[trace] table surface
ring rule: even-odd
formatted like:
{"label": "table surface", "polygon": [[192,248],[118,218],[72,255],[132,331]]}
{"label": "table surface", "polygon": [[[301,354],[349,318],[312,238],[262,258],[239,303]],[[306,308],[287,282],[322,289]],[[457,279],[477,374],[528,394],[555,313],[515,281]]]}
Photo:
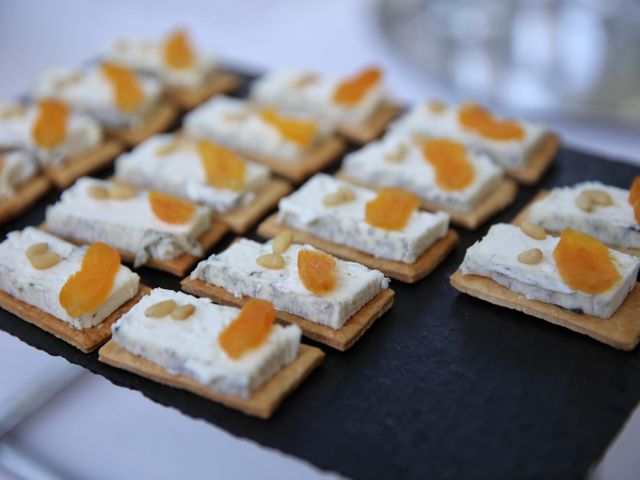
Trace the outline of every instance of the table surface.
{"label": "table surface", "polygon": [[[8,2],[0,5],[0,44],[7,46],[0,60],[4,72],[0,85],[4,96],[23,92],[26,80],[50,62],[74,64],[91,56],[117,34],[135,30],[156,33],[173,26],[176,8],[192,9],[184,16],[204,43],[218,46],[228,57],[259,66],[286,64],[308,64],[309,50],[313,52],[313,67],[344,72],[366,60],[379,60],[388,67],[393,91],[408,101],[434,95],[447,98],[447,93],[428,83],[394,58],[370,26],[370,11],[367,2],[278,2],[268,10],[255,1],[231,8],[223,2],[213,2],[206,8],[172,2],[123,3],[109,8],[72,1],[50,5],[26,1],[8,8]],[[156,478],[171,478],[189,471],[194,476],[210,470],[243,478],[260,471],[266,479],[290,476],[315,478],[323,475],[305,464],[261,448],[149,401],[132,391],[113,388],[99,376],[85,375],[9,436],[11,441],[72,478],[133,478],[152,473]],[[444,387],[472,405],[494,402],[493,396],[507,394],[513,401],[557,405],[556,397],[550,399],[537,388],[548,367],[557,381],[560,369],[571,371],[573,381],[557,384],[567,402],[576,402],[580,415],[601,416],[600,406],[610,426],[597,449],[602,450],[637,400],[636,354],[620,354],[570,333],[531,319],[512,321],[501,308],[493,312],[495,319],[473,324],[476,302],[462,298],[453,301],[454,312],[468,301],[473,304],[468,316],[450,318],[450,325],[459,335],[452,344],[437,344],[432,358],[408,358],[411,366],[414,359],[435,366],[454,355],[471,364],[477,356],[510,365],[506,377],[517,390],[501,389],[497,378],[482,388],[459,371],[445,367],[449,374],[467,381]],[[515,448],[525,440],[532,419],[523,414],[511,420],[523,429],[514,439],[492,425],[480,424],[468,409],[446,418],[454,426],[466,426],[469,434],[490,427],[482,440],[475,435],[455,446],[449,439],[431,448],[440,432],[425,424],[420,434],[426,438],[424,447],[435,454],[448,448],[452,468],[474,460],[466,454],[481,441],[476,458],[484,458],[485,447],[501,442]],[[7,335],[0,335],[2,395],[20,388],[31,375],[38,376],[60,362],[24,345]],[[384,355],[362,369],[362,378],[354,381],[343,373],[327,387],[339,392],[353,383],[353,404],[336,403],[331,394],[328,408],[349,407],[349,418],[341,418],[343,428],[366,422],[372,414],[359,403],[371,384],[387,394],[393,386],[391,376],[373,377]],[[633,160],[637,138],[602,128],[581,128],[555,124],[570,142]],[[530,329],[563,339],[550,350],[557,357],[537,365],[508,340],[511,336],[525,337]],[[438,416],[445,402],[437,378],[427,378],[419,385],[392,390],[398,404],[420,394],[428,415]],[[351,471],[353,458],[372,447],[365,435],[345,447],[315,452],[323,466],[333,453]],[[363,342],[379,346],[381,332],[399,333],[397,329],[420,322],[415,316],[401,317],[406,306],[384,319]],[[585,384],[592,384],[616,397],[599,399],[581,408]],[[398,431],[392,410],[379,425],[390,442],[401,442],[393,435]],[[593,451],[576,441],[564,450],[565,459],[588,457]],[[340,369],[345,360],[329,360],[311,379],[322,384],[326,370]],[[121,448],[118,439],[124,436],[153,450]],[[575,425],[565,425],[565,419],[547,419],[560,424],[559,439],[565,441]],[[322,18],[331,18],[337,34],[322,38]],[[610,368],[589,369],[592,350],[596,358],[606,358]],[[425,337],[441,327],[429,315],[421,332]],[[74,443],[74,455],[69,455],[68,443],[88,434],[91,442]],[[571,347],[578,341],[585,355],[564,352],[562,346]],[[296,18],[278,33],[271,27],[285,18]],[[262,426],[260,437],[275,446],[270,429]],[[262,13],[247,21],[243,9],[254,8]],[[441,274],[433,293],[444,291],[446,275]],[[104,20],[79,24],[74,21],[75,15]],[[383,351],[403,348],[405,342],[384,344]],[[245,419],[231,425],[236,433],[243,433]],[[288,442],[297,443],[299,428],[293,428]],[[526,346],[545,353],[546,342]],[[575,165],[583,157],[562,153]],[[201,406],[209,419],[217,407]],[[166,461],[178,450],[183,462]],[[397,461],[410,461],[408,453],[398,452]],[[393,375],[411,375],[416,368],[404,369]],[[215,15],[216,29],[208,29],[208,21]],[[19,360],[21,369],[12,369],[9,361]],[[550,458],[548,466],[557,467],[563,462]],[[506,414],[496,409],[495,423]],[[39,35],[33,35],[26,25],[37,27]],[[500,333],[488,327],[498,321]],[[458,349],[464,346],[470,350],[464,357]],[[233,46],[224,41],[229,37],[238,40]],[[66,28],[75,35],[57,35]],[[286,426],[279,413],[275,420]],[[112,459],[104,463],[102,452]],[[425,392],[426,385],[439,387]],[[408,411],[404,421],[416,414]],[[459,255],[468,238],[459,246]],[[292,35],[299,41],[289,42]]]}

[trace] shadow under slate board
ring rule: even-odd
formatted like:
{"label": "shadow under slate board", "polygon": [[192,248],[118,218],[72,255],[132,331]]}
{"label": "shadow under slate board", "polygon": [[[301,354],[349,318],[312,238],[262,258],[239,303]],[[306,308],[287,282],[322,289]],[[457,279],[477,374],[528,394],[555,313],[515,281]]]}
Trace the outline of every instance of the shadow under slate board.
{"label": "shadow under slate board", "polygon": [[[100,363],[96,353],[87,355],[4,311],[0,311],[0,328],[39,349],[82,366],[120,386],[138,390],[152,400],[267,446],[306,460],[319,467],[357,478],[582,478],[603,453],[640,399],[640,356],[637,349],[628,354],[537,319],[457,293],[449,284],[449,277],[461,262],[466,248],[486,233],[487,226],[476,232],[461,231],[461,241],[454,253],[427,278],[413,285],[391,282],[397,293],[394,307],[373,326],[353,348],[344,353],[326,349],[327,359],[286,401],[270,421],[253,419],[192,394],[168,387]],[[540,187],[545,188],[591,179],[626,187],[640,169],[563,149]],[[31,212],[0,230],[1,239],[9,231],[42,222],[46,205],[56,200],[59,194],[52,193]],[[149,286],[179,289],[179,279],[143,267],[140,271],[143,282]],[[532,198],[539,188],[522,188],[515,204],[492,221],[508,221]],[[233,238],[229,236],[213,251],[219,251]]]}

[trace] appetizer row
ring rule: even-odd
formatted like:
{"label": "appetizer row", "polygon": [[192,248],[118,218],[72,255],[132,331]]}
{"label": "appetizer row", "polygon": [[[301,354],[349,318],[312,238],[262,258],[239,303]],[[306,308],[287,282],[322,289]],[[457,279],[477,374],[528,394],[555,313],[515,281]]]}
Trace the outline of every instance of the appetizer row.
{"label": "appetizer row", "polygon": [[630,190],[606,186],[598,182],[586,182],[570,187],[562,187],[541,194],[510,224],[493,225],[485,237],[467,250],[463,263],[451,278],[452,285],[460,291],[496,304],[515,309],[590,336],[613,347],[625,350],[633,350],[640,340],[640,288],[637,281],[640,264],[640,177],[636,177]]}
{"label": "appetizer row", "polygon": [[[342,351],[352,346],[373,323],[392,306],[394,293],[388,287],[389,281],[382,273],[353,262],[342,261],[309,246],[294,244],[292,232],[283,232],[266,245],[241,238],[222,253],[203,261],[183,283],[184,290],[208,299],[200,299],[183,293],[160,289],[151,291],[140,283],[138,276],[122,264],[117,250],[100,241],[80,248],[34,227],[12,232],[0,246],[0,306],[85,352],[92,351],[113,337],[100,351],[100,360],[161,382],[176,386],[263,418],[270,416],[285,396],[321,361],[323,354],[319,349],[300,345],[300,333]],[[290,327],[273,325],[275,320]]]}

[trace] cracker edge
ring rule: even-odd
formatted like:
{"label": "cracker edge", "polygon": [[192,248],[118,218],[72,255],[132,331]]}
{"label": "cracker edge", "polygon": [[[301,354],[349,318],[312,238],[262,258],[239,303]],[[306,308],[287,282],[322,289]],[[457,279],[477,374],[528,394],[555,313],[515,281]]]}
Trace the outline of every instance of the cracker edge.
{"label": "cracker edge", "polygon": [[177,107],[167,99],[162,98],[147,116],[142,124],[133,128],[107,129],[109,135],[122,142],[128,147],[133,147],[141,143],[145,140],[154,135],[168,130],[177,119],[179,115],[179,111]]}
{"label": "cracker edge", "polygon": [[538,318],[587,336],[614,348],[626,351],[631,351],[636,347],[640,339],[640,306],[640,283],[636,284],[625,300],[612,317],[605,319],[589,315],[575,313],[569,310],[541,301],[527,299],[524,295],[512,291],[500,285],[489,278],[476,275],[463,275],[459,269],[450,277],[450,284],[459,291],[493,304],[519,311],[531,316]]}
{"label": "cracker edge", "polygon": [[273,158],[253,155],[242,152],[237,152],[249,160],[268,166],[275,173],[295,183],[300,183],[314,174],[325,169],[334,163],[338,161],[345,150],[346,146],[343,140],[339,137],[335,135],[327,138],[322,141],[305,153],[298,159],[290,161],[285,161]]}
{"label": "cracker edge", "polygon": [[168,99],[175,103],[180,108],[184,111],[189,111],[195,108],[213,96],[221,94],[231,93],[237,90],[242,84],[242,79],[237,75],[231,72],[223,70],[214,70],[201,84],[194,87],[165,86],[164,91]]}
{"label": "cracker edge", "polygon": [[85,353],[89,353],[93,351],[109,339],[111,335],[111,327],[119,318],[133,307],[140,299],[152,290],[148,287],[141,283],[135,296],[123,304],[98,325],[87,329],[76,329],[69,324],[34,306],[17,299],[6,292],[0,290],[0,306],[17,317],[51,334]]}
{"label": "cracker edge", "polygon": [[207,388],[195,380],[183,375],[173,375],[157,364],[138,356],[134,355],[119,347],[114,341],[110,341],[99,350],[99,360],[104,363],[116,368],[122,369],[162,384],[187,391],[241,412],[245,414],[266,420],[270,418],[286,397],[292,393],[324,359],[325,355],[319,348],[301,344],[298,356],[293,362],[285,366],[247,399],[237,396],[223,394]]}
{"label": "cracker edge", "polygon": [[[550,192],[545,190],[540,190],[511,221],[511,224],[518,226],[527,219],[530,210],[533,204],[547,196]],[[631,255],[640,257],[640,248],[624,247],[607,244],[608,247],[614,250]],[[552,236],[560,236],[560,232],[547,231],[547,233]]]}
{"label": "cracker edge", "polygon": [[243,234],[249,230],[262,218],[270,211],[277,206],[279,199],[292,192],[292,187],[287,181],[276,178],[272,178],[263,188],[256,192],[255,199],[248,204],[223,214],[214,214],[214,218],[216,218],[227,225],[234,233]]}
{"label": "cracker edge", "polygon": [[90,150],[70,157],[61,166],[43,167],[44,172],[55,185],[58,189],[64,189],[68,187],[77,179],[81,177],[95,172],[112,164],[117,156],[124,151],[124,147],[118,140],[106,140],[101,144]]}
{"label": "cracker edge", "polygon": [[[345,324],[339,329],[334,329],[293,314],[278,310],[276,311],[278,320],[282,323],[298,325],[306,337],[340,351],[345,351],[355,344],[373,324],[379,318],[391,308],[394,302],[395,291],[388,288],[381,291],[357,312],[349,318]],[[202,280],[187,277],[180,282],[182,290],[191,294],[212,299],[217,303],[239,307],[243,306],[251,297],[237,297],[227,290],[210,284]]]}
{"label": "cracker edge", "polygon": [[548,132],[535,147],[533,151],[528,155],[525,168],[513,169],[505,169],[506,175],[525,185],[535,185],[542,177],[552,164],[561,142],[559,135],[553,132]]}
{"label": "cracker edge", "polygon": [[359,145],[363,145],[373,140],[382,135],[389,123],[397,117],[404,111],[403,107],[391,101],[384,101],[374,112],[371,117],[366,120],[363,124],[355,125],[348,125],[342,124],[337,126],[338,133],[346,138],[350,141]]}
{"label": "cracker edge", "polygon": [[[228,227],[222,223],[216,220],[212,221],[209,229],[198,238],[198,242],[203,250],[203,257],[198,257],[188,253],[184,253],[176,258],[168,260],[162,260],[150,259],[142,265],[140,265],[166,272],[178,277],[183,277],[199,259],[206,257],[206,252],[219,242],[228,231]],[[117,249],[122,260],[126,263],[132,263],[136,255],[130,252]],[[90,243],[69,238],[59,237],[76,245],[86,245]],[[45,222],[39,228],[52,234],[56,235],[48,229]]]}
{"label": "cracker edge", "polygon": [[458,241],[459,237],[456,231],[450,228],[445,236],[439,239],[427,249],[415,262],[411,264],[385,259],[381,259],[355,249],[341,245],[325,240],[303,231],[292,229],[277,223],[277,213],[268,217],[258,226],[257,233],[264,238],[271,238],[281,231],[287,229],[294,233],[293,241],[297,243],[308,244],[346,260],[353,261],[374,269],[380,270],[391,278],[407,283],[415,283],[428,275],[443,261],[454,248]]}
{"label": "cracker edge", "polygon": [[[507,178],[503,178],[499,185],[488,195],[481,200],[472,210],[465,212],[458,210],[454,210],[438,203],[425,201],[421,198],[421,208],[428,211],[435,212],[441,211],[449,214],[452,223],[458,226],[471,230],[477,229],[489,219],[503,210],[513,203],[518,193],[518,184],[513,180]],[[351,178],[342,168],[334,176],[338,179],[372,190],[381,190],[379,188]]]}
{"label": "cracker edge", "polygon": [[44,175],[40,174],[28,180],[18,187],[12,196],[5,198],[0,198],[0,225],[10,221],[27,210],[48,192],[50,185],[49,180]]}

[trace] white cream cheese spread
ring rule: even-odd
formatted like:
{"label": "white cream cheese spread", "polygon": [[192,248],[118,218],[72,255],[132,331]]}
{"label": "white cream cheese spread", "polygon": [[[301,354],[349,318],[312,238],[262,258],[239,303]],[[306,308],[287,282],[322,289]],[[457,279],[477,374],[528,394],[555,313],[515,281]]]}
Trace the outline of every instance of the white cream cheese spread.
{"label": "white cream cheese spread", "polygon": [[148,115],[157,104],[163,91],[157,79],[140,75],[136,76],[138,84],[143,91],[143,99],[140,105],[132,112],[125,112],[119,108],[116,102],[115,90],[102,71],[99,65],[94,65],[83,70],[75,70],[63,67],[53,67],[44,71],[31,89],[31,95],[38,99],[49,97],[58,99],[70,105],[74,110],[94,116],[105,125],[111,128],[133,127],[143,123]]}
{"label": "white cream cheese spread", "polygon": [[[559,241],[558,237],[547,236],[543,241],[529,237],[517,226],[506,224],[498,224],[491,227],[486,236],[468,249],[460,269],[463,274],[472,274],[488,277],[500,284],[531,299],[549,303],[571,310],[604,318],[610,317],[618,308],[635,285],[640,265],[640,259],[613,250],[609,251],[610,257],[621,277],[620,281],[604,293],[592,295],[573,290],[562,280],[552,253]],[[534,265],[525,264],[518,261],[518,256],[523,252],[535,248],[540,249],[543,254],[542,262]]]}
{"label": "white cream cheese spread", "polygon": [[245,100],[219,95],[212,98],[185,116],[184,127],[187,133],[198,138],[206,138],[244,154],[289,161],[296,161],[310,148],[326,138],[333,131],[326,122],[318,122],[306,115],[282,112],[278,113],[287,118],[315,123],[316,127],[315,133],[311,143],[306,147],[285,137],[275,126],[265,121],[256,107]]}
{"label": "white cream cheese spread", "polygon": [[[297,326],[283,326],[275,324],[264,343],[259,347],[247,352],[237,360],[229,357],[219,343],[219,335],[241,313],[238,308],[214,304],[208,299],[198,298],[179,292],[156,288],[119,319],[112,327],[113,340],[120,347],[135,355],[142,357],[162,367],[170,373],[188,376],[210,389],[226,394],[247,398],[282,368],[296,359],[298,355],[301,333]],[[178,306],[190,304],[196,308],[192,315],[183,320],[174,320],[169,315],[159,318],[146,316],[145,311],[148,307],[165,300],[174,300]]]}
{"label": "white cream cheese spread", "polygon": [[346,156],[342,167],[347,176],[357,182],[376,188],[401,188],[415,193],[423,202],[434,203],[450,209],[466,212],[470,210],[493,191],[504,178],[502,168],[493,163],[486,155],[467,150],[467,157],[474,170],[473,181],[466,187],[456,190],[445,190],[437,184],[435,170],[425,158],[421,146],[413,142],[410,134],[387,135],[383,140],[372,143]]}
{"label": "white cream cheese spread", "polygon": [[[335,125],[359,125],[366,122],[388,98],[385,86],[380,82],[368,89],[363,98],[357,104],[347,106],[336,103],[333,99],[334,94],[343,78],[335,75],[319,74],[299,69],[286,68],[271,71],[260,78],[252,84],[251,99],[263,105],[273,105],[284,110],[303,112],[321,118],[325,119]],[[311,80],[305,83],[305,78]]]}
{"label": "white cream cheese spread", "polygon": [[187,252],[197,255],[203,254],[197,240],[210,227],[210,213],[206,207],[198,207],[190,220],[183,224],[170,224],[156,217],[150,205],[147,191],[139,191],[133,197],[125,199],[93,198],[89,193],[90,186],[101,186],[109,188],[111,182],[84,177],[64,192],[57,203],[47,208],[46,215],[47,228],[55,234],[74,240],[88,243],[100,241],[108,244],[117,249],[135,254],[135,266],[141,265],[149,259],[168,260]]}
{"label": "white cream cheese spread", "polygon": [[28,106],[14,103],[0,105],[0,149],[15,148],[32,151],[43,165],[56,165],[63,164],[68,157],[85,152],[99,145],[103,138],[102,128],[96,120],[87,115],[71,112],[67,121],[65,139],[58,145],[52,149],[45,149],[38,146],[33,137],[33,131],[38,115],[38,107],[35,103]]}
{"label": "white cream cheese spread", "polygon": [[29,152],[18,150],[0,153],[0,199],[10,197],[21,185],[35,176],[38,170],[38,166],[36,160]]}
{"label": "white cream cheese spread", "polygon": [[487,155],[498,164],[507,169],[520,169],[526,167],[529,154],[536,148],[548,132],[547,128],[542,124],[520,121],[518,123],[524,131],[524,138],[520,140],[511,140],[505,141],[486,138],[467,128],[460,122],[459,117],[461,106],[439,106],[439,108],[431,108],[430,102],[416,104],[409,112],[390,125],[391,131],[423,134],[429,136],[447,137],[462,142],[467,146]]}
{"label": "white cream cheese spread", "polygon": [[357,263],[336,259],[337,286],[334,290],[323,296],[314,294],[306,289],[300,278],[297,265],[298,253],[304,249],[312,249],[312,247],[293,244],[282,254],[286,265],[280,269],[271,269],[260,266],[256,262],[257,257],[271,252],[271,242],[263,244],[246,239],[241,239],[231,245],[224,251],[200,262],[191,277],[225,289],[238,297],[245,296],[271,301],[276,309],[302,317],[316,323],[339,329],[350,318],[380,292],[388,287],[388,281],[381,272],[367,268]]}
{"label": "white cream cheese spread", "polygon": [[121,179],[137,187],[159,190],[205,205],[215,212],[224,213],[251,202],[259,190],[266,185],[270,178],[270,172],[267,167],[242,159],[246,165],[244,183],[241,188],[235,190],[215,187],[207,183],[206,174],[198,148],[198,141],[192,138],[171,134],[155,135],[138,146],[134,150],[119,157],[116,162],[116,176]]}
{"label": "white cream cheese spread", "polygon": [[[89,328],[96,326],[123,304],[135,296],[139,285],[139,277],[124,266],[120,266],[107,299],[98,308],[95,312],[75,317],[70,316],[60,303],[59,294],[69,277],[79,270],[87,247],[78,247],[32,227],[28,227],[21,231],[10,232],[0,246],[0,289],[17,299],[34,306],[79,329]],[[57,265],[41,270],[34,268],[26,255],[26,251],[31,245],[46,242],[50,251],[60,255],[61,260]]]}
{"label": "white cream cheese spread", "polygon": [[[568,227],[588,234],[597,238],[606,244],[621,247],[640,248],[640,224],[636,221],[633,208],[629,202],[629,190],[604,185],[599,182],[584,182],[572,186],[555,188],[546,196],[533,204],[529,211],[528,219],[553,232],[559,232]],[[584,190],[600,190],[609,194],[612,200],[612,204],[607,206],[598,205],[588,212],[581,209],[576,205],[576,199]]]}
{"label": "white cream cheese spread", "polygon": [[[370,225],[365,219],[365,204],[376,197],[376,192],[343,182],[325,174],[316,174],[294,193],[280,200],[278,222],[292,228],[308,232],[316,236],[338,244],[345,245],[380,258],[410,263],[414,263],[421,254],[435,242],[447,234],[449,225],[449,215],[443,212],[431,213],[414,211],[403,230],[387,230]],[[328,195],[335,194],[341,186],[354,192],[355,200],[334,206],[323,205],[323,199]]]}

